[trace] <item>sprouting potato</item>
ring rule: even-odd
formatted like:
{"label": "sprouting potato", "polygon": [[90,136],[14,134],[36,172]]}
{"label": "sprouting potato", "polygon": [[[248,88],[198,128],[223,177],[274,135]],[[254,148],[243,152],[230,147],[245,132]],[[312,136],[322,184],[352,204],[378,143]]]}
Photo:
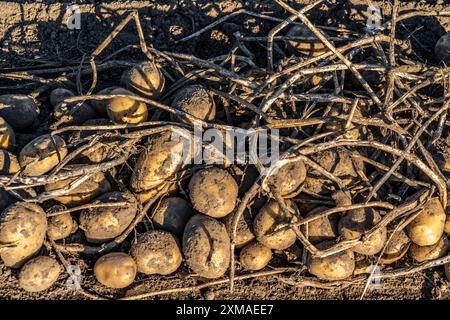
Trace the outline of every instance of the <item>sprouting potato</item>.
{"label": "sprouting potato", "polygon": [[177,235],[181,236],[183,232],[185,226],[190,217],[193,215],[193,210],[191,205],[187,201],[182,198],[178,197],[167,197],[169,198],[164,198],[154,210],[152,214],[152,221],[155,228],[165,230]]}
{"label": "sprouting potato", "polygon": [[109,253],[99,258],[96,262],[94,268],[94,273],[98,281],[102,284],[108,287],[118,289],[127,287],[133,283],[137,272],[136,264],[132,257],[124,253],[116,252]]}
{"label": "sprouting potato", "polygon": [[264,268],[268,264],[272,257],[272,250],[263,245],[255,241],[250,243],[243,247],[240,253],[240,261],[241,265],[244,269],[251,270],[260,270]]}
{"label": "sprouting potato", "polygon": [[6,94],[0,96],[0,115],[14,130],[19,131],[26,129],[33,125],[39,114],[39,110],[34,99],[30,96],[19,94]]}
{"label": "sprouting potato", "polygon": [[185,87],[176,93],[173,99],[172,106],[174,108],[182,111],[201,120],[208,121],[213,121],[216,115],[216,108],[215,103],[211,95],[207,89],[200,85],[191,85],[186,87]]}
{"label": "sprouting potato", "polygon": [[60,274],[62,269],[59,263],[53,258],[46,256],[40,256],[35,258],[28,261],[21,269],[19,275],[19,286],[23,289],[29,292],[36,292],[43,291],[51,287],[55,283],[58,278]]}
{"label": "sprouting potato", "polygon": [[[146,104],[130,97],[114,97],[109,100],[107,108],[107,113],[110,119],[114,122],[120,124],[135,124],[147,121],[148,114],[148,110]],[[112,95],[125,95],[134,96],[135,94],[125,89],[121,88],[116,88],[109,93]]]}
{"label": "sprouting potato", "polygon": [[122,76],[121,81],[125,86],[128,90],[132,91],[137,94],[151,99],[156,99],[160,96],[163,91],[165,83],[165,79],[163,75],[158,68],[153,62],[149,61],[144,61],[129,70],[125,71]]}

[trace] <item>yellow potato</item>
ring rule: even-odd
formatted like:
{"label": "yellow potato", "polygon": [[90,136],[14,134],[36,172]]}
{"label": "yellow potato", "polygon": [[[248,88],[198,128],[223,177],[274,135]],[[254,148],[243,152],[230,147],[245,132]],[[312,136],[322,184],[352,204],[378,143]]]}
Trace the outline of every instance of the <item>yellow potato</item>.
{"label": "yellow potato", "polygon": [[263,245],[255,241],[250,243],[243,247],[240,253],[240,263],[243,268],[249,270],[260,270],[267,266],[270,261],[272,257],[272,250]]}
{"label": "yellow potato", "polygon": [[[72,217],[70,213],[65,213],[63,214],[56,215],[48,218],[48,223],[47,236],[54,240],[58,240],[63,239],[68,237],[72,234],[78,229],[78,225],[76,221]],[[60,205],[56,205],[49,209],[47,213],[52,213],[64,210],[64,206]]]}
{"label": "yellow potato", "polygon": [[[109,100],[91,100],[90,102],[95,111],[100,115],[104,116],[107,115],[107,109],[109,102]],[[97,92],[96,95],[110,95],[113,90],[121,88],[116,86],[111,86],[113,87],[108,87]]]}
{"label": "yellow potato", "polygon": [[406,227],[409,238],[416,244],[420,246],[429,246],[438,242],[443,234],[445,225],[446,215],[441,203],[438,198],[431,198],[421,210],[421,213]]}
{"label": "yellow potato", "polygon": [[56,135],[41,135],[30,142],[20,151],[19,160],[20,165],[23,169],[23,174],[27,176],[40,176],[52,170],[58,163],[64,159],[68,152],[65,142],[63,139]]}
{"label": "yellow potato", "polygon": [[15,144],[15,134],[11,127],[9,125],[4,119],[0,117],[0,148],[3,149],[11,149]]}
{"label": "yellow potato", "polygon": [[266,183],[270,190],[276,192],[284,198],[290,198],[295,196],[300,186],[304,182],[306,175],[306,168],[302,160],[298,160],[296,161],[287,163],[273,172],[273,174],[267,177]]}
{"label": "yellow potato", "polygon": [[444,231],[447,236],[450,236],[450,214],[447,214],[446,219],[445,225],[444,227]]}
{"label": "yellow potato", "polygon": [[96,113],[89,103],[85,102],[80,104],[79,102],[74,102],[72,103],[61,103],[55,106],[54,113],[53,112],[54,117],[58,120],[60,124],[71,125],[81,125],[88,120],[96,117]]}
{"label": "yellow potato", "polygon": [[32,97],[26,95],[18,94],[6,94],[0,96],[0,115],[14,130],[19,131],[26,129],[33,125],[39,114],[39,110],[35,101]]}
{"label": "yellow potato", "polygon": [[0,174],[5,175],[12,175],[16,173],[20,170],[20,166],[16,156],[13,154],[5,150],[0,150]]}
{"label": "yellow potato", "polygon": [[51,287],[56,281],[61,273],[62,269],[59,263],[53,258],[46,256],[40,256],[29,261],[24,265],[20,271],[19,276],[19,286],[23,289],[29,292],[36,292],[43,291]]}
{"label": "yellow potato", "polygon": [[154,63],[150,61],[144,61],[139,64],[131,69],[125,72],[122,76],[121,81],[125,86],[129,90],[134,92],[139,95],[149,98],[153,99],[157,99],[161,94],[164,88],[165,83],[165,79],[163,75]]}
{"label": "yellow potato", "polygon": [[[147,120],[148,114],[148,110],[146,104],[129,97],[115,97],[110,99],[107,108],[107,113],[110,119],[116,123],[121,124],[134,124],[144,122]],[[111,91],[110,95],[129,95],[134,96],[133,93],[125,89],[118,88]]]}
{"label": "yellow potato", "polygon": [[409,255],[417,262],[422,262],[426,261],[440,258],[444,256],[449,252],[450,246],[449,240],[444,236],[442,236],[437,243],[427,246],[420,246],[414,243],[410,246],[409,251]]}
{"label": "yellow potato", "polygon": [[[211,95],[207,89],[200,85],[192,85],[185,87],[176,93],[173,99],[172,106],[174,108],[182,111],[201,120],[210,121],[214,120],[216,113],[216,108],[215,103]],[[183,121],[185,120],[181,119]]]}
{"label": "yellow potato", "polygon": [[[332,240],[338,237],[338,225],[339,217],[336,213],[328,216],[317,219],[302,226],[301,231],[302,229],[303,234],[308,234],[308,239],[312,244],[316,244],[322,242],[326,240]],[[318,207],[310,211],[306,216],[307,218],[319,214],[329,208],[323,207]]]}
{"label": "yellow potato", "polygon": [[178,197],[169,197],[163,199],[154,209],[152,213],[152,221],[155,228],[165,230],[177,235],[182,235],[185,226],[190,217],[193,215],[193,210],[191,204],[182,198]]}
{"label": "yellow potato", "polygon": [[116,289],[124,288],[132,284],[136,275],[137,269],[135,261],[128,255],[124,253],[115,252],[104,255],[97,260],[94,267],[94,273],[98,281],[105,286]]}
{"label": "yellow potato", "polygon": [[411,242],[404,230],[395,233],[388,244],[380,261],[383,264],[390,264],[395,262],[401,259],[405,255],[408,250],[410,246]]}
{"label": "yellow potato", "polygon": [[[240,248],[246,245],[256,238],[253,232],[253,219],[248,209],[245,210],[240,219],[238,223],[236,233],[235,244],[236,248]],[[225,225],[231,239],[232,233],[232,223],[233,213],[224,218]]]}

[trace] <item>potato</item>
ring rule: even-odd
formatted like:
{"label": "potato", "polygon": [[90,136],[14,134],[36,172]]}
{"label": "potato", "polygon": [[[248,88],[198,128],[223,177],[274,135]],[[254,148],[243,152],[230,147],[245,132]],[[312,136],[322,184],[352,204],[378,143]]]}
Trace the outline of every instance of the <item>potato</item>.
{"label": "potato", "polygon": [[30,142],[20,151],[19,160],[20,165],[23,169],[23,174],[27,176],[40,176],[50,171],[62,161],[68,152],[65,141],[61,137],[54,135],[52,136],[47,134],[45,135],[41,135]]}
{"label": "potato", "polygon": [[[333,214],[328,216],[317,219],[302,226],[301,230],[305,235],[308,234],[308,239],[312,244],[316,244],[322,242],[326,240],[331,240],[337,238],[339,234],[338,231],[338,227],[339,215]],[[318,207],[306,214],[306,217],[314,216],[328,209],[327,207]]]}
{"label": "potato", "polygon": [[163,199],[159,204],[153,211],[152,216],[152,221],[155,228],[165,230],[180,236],[182,235],[184,228],[186,224],[189,219],[193,214],[192,206],[185,200],[179,197],[169,197]]}
{"label": "potato", "polygon": [[190,85],[179,90],[174,96],[171,106],[176,109],[184,112],[199,119],[206,121],[214,121],[216,114],[216,108],[215,103],[211,95],[207,89],[200,85]]}
{"label": "potato", "polygon": [[108,287],[116,289],[124,288],[132,284],[136,276],[137,270],[136,264],[132,257],[124,253],[118,252],[112,252],[114,253],[109,253],[99,258],[94,265],[94,273],[97,280],[102,284]]}
{"label": "potato", "polygon": [[447,64],[450,63],[450,32],[448,32],[442,36],[437,42],[434,48],[435,56],[436,56],[436,60],[441,61]]}
{"label": "potato", "polygon": [[14,132],[8,123],[1,117],[0,118],[0,149],[11,149],[15,144],[15,136]]}
{"label": "potato", "polygon": [[[134,124],[144,122],[147,120],[148,114],[148,110],[146,104],[129,97],[115,97],[110,99],[107,108],[107,113],[110,119],[116,123],[121,124]],[[128,95],[135,96],[132,92],[122,88],[118,88],[111,91],[110,95]]]}
{"label": "potato", "polygon": [[[371,208],[363,208],[359,209],[351,210],[342,216],[339,222],[339,232],[342,238],[346,240],[352,240],[360,237],[366,232],[373,228],[381,219],[381,217],[379,213]],[[363,240],[361,244],[359,244],[352,248],[353,251],[364,255],[374,255],[382,250],[387,239],[387,229],[383,227],[366,239]]]}
{"label": "potato", "polygon": [[160,96],[163,91],[165,83],[165,79],[163,75],[158,68],[153,62],[149,61],[143,61],[131,69],[124,72],[121,78],[121,82],[124,84],[127,89],[134,92],[139,95],[152,99],[156,99]]}
{"label": "potato", "polygon": [[[311,156],[312,160],[334,175],[342,180],[344,186],[348,187],[360,181],[360,179],[357,173],[357,169],[364,171],[364,163],[358,159],[352,159],[350,156],[350,152],[344,149],[336,148],[337,149],[328,150],[320,152]],[[306,189],[318,194],[330,194],[330,191],[336,190],[336,184],[328,179],[318,172],[310,168],[307,168],[307,176],[304,182]]]}
{"label": "potato", "polygon": [[[341,280],[345,279],[349,277],[353,274],[355,267],[355,258],[354,254],[351,250],[347,250],[326,257],[324,258],[314,257],[308,254],[307,263],[308,271],[319,278],[325,280]],[[320,250],[324,250],[329,248],[335,243],[332,241],[326,241],[318,244],[315,246]]]}
{"label": "potato", "polygon": [[23,202],[17,202],[4,210],[0,215],[0,244],[10,244],[14,246],[0,248],[0,256],[6,266],[17,268],[19,267],[39,250],[43,244],[47,228],[47,222],[45,213],[38,204]]}
{"label": "potato", "polygon": [[441,203],[438,198],[431,198],[424,206],[421,210],[421,213],[412,221],[406,227],[409,238],[416,244],[420,246],[429,246],[437,243],[443,234],[445,225],[446,215]]}
{"label": "potato", "polygon": [[240,263],[243,268],[249,270],[260,270],[267,266],[272,257],[272,250],[263,245],[255,241],[243,247],[240,253]]}
{"label": "potato", "polygon": [[[78,229],[78,225],[76,221],[72,217],[70,213],[65,213],[54,216],[48,217],[48,223],[47,236],[54,240],[58,240],[63,239],[68,237],[72,234]],[[48,210],[48,213],[52,213],[64,210],[64,207],[60,205],[56,205]]]}
{"label": "potato", "polygon": [[51,287],[57,280],[62,270],[60,264],[53,258],[46,256],[40,256],[35,258],[28,261],[21,269],[19,275],[19,286],[23,289],[29,292],[36,292],[43,291]]}
{"label": "potato", "polygon": [[39,110],[34,99],[30,96],[19,94],[6,94],[0,96],[0,116],[15,130],[20,131],[28,128],[34,123],[37,118],[39,114]]}
{"label": "potato", "polygon": [[194,175],[193,175],[189,183],[189,195],[194,208],[198,211],[209,216],[216,218],[224,217],[233,211],[236,205],[238,193],[238,185],[232,176],[225,170],[213,167],[197,171]]}
{"label": "potato", "polygon": [[149,137],[146,147],[140,154],[131,178],[131,188],[136,192],[146,191],[154,188],[169,180],[182,166],[184,161],[183,156],[185,148],[185,138],[177,136],[170,131],[166,131],[153,135]]}
{"label": "potato", "polygon": [[[246,245],[256,238],[253,232],[253,219],[248,209],[245,209],[238,223],[236,233],[235,244],[236,248],[240,248]],[[232,232],[232,226],[233,214],[229,214],[231,215],[226,216],[224,220],[227,229],[231,240]]]}
{"label": "potato", "polygon": [[230,262],[230,240],[225,227],[222,223],[208,216],[197,214],[192,217],[188,222],[184,231],[182,243],[182,251],[188,265],[195,273],[204,278],[217,278],[223,276],[227,270]]}
{"label": "potato", "polygon": [[420,246],[414,243],[410,246],[409,250],[409,254],[415,261],[420,263],[426,261],[440,258],[446,255],[450,248],[450,243],[446,236],[442,236],[437,243],[427,246]]}
{"label": "potato", "polygon": [[292,37],[304,37],[315,38],[317,39],[312,41],[302,40],[290,40],[287,42],[289,50],[294,54],[299,53],[303,55],[310,56],[316,56],[320,55],[324,53],[328,50],[324,44],[314,35],[312,31],[305,26],[301,25],[295,25],[288,31],[286,35]]}
{"label": "potato", "polygon": [[20,166],[16,156],[13,154],[5,150],[0,150],[0,174],[3,175],[12,175],[16,173],[20,170]]}
{"label": "potato", "polygon": [[[109,102],[109,100],[91,100],[90,103],[93,108],[98,114],[103,116],[107,115],[107,109]],[[116,86],[111,86],[113,87],[108,87],[97,92],[96,95],[110,95],[113,90],[121,88]]]}
{"label": "potato", "polygon": [[409,248],[411,242],[404,230],[400,231],[395,233],[395,234],[387,245],[383,255],[380,261],[383,264],[390,264],[395,262],[401,259],[405,255]]}
{"label": "potato", "polygon": [[266,183],[271,190],[276,192],[284,198],[290,198],[296,195],[296,192],[304,181],[306,176],[306,168],[302,160],[298,160],[296,161],[287,163],[280,168],[273,172],[273,174],[267,177]]}
{"label": "potato", "polygon": [[[283,212],[278,203],[274,200],[270,200],[259,212],[255,218],[254,221],[253,227],[256,238],[259,242],[271,249],[279,250],[283,250],[293,245],[297,238],[295,232],[291,229],[279,231],[271,235],[271,233],[279,230],[278,226],[290,222],[290,214]],[[295,205],[293,202],[287,201],[287,205],[295,210]]]}
{"label": "potato", "polygon": [[[88,203],[95,198],[100,195],[111,191],[111,185],[103,173],[100,171],[71,191],[66,193],[63,195],[55,197],[54,200],[71,207],[82,205]],[[45,189],[47,192],[61,189],[71,186],[69,185],[81,177],[69,178],[71,179],[62,180],[45,185]],[[65,168],[69,171],[81,167],[78,165],[69,165]]]}
{"label": "potato", "polygon": [[[351,111],[352,106],[348,104],[344,104],[338,107],[333,107],[328,114],[328,116],[333,117],[345,117],[346,120]],[[357,128],[352,122],[349,127],[349,129],[352,129],[342,136],[347,139],[358,139],[365,134],[364,128]],[[345,130],[345,122],[337,123],[331,122],[324,125],[325,131],[328,132],[332,132],[341,131]],[[354,119],[362,118],[362,114],[359,108],[356,108],[353,118]]]}
{"label": "potato", "polygon": [[168,275],[176,271],[182,263],[182,256],[178,239],[172,233],[162,230],[151,230],[140,235],[132,246],[130,253],[133,258],[136,261],[138,273],[139,272],[149,275],[155,274]]}
{"label": "potato", "polygon": [[447,236],[450,236],[450,214],[447,214],[446,219],[445,225],[444,227],[444,231]]}
{"label": "potato", "polygon": [[54,117],[58,120],[60,124],[71,125],[82,125],[86,121],[90,119],[95,118],[97,114],[90,104],[86,102],[81,103],[77,102],[71,103],[61,103],[55,106],[54,113],[53,112]]}
{"label": "potato", "polygon": [[57,88],[53,90],[52,90],[49,97],[50,103],[54,108],[64,100],[68,98],[74,97],[75,95],[72,91],[64,88]]}
{"label": "potato", "polygon": [[[152,189],[135,194],[136,197],[138,201],[142,204],[146,203],[150,200],[154,198],[160,191],[166,187],[166,183],[164,183]],[[168,182],[167,190],[165,191],[166,195],[170,195],[178,192],[178,183],[176,182]]]}
{"label": "potato", "polygon": [[111,207],[104,207],[85,209],[81,212],[80,219],[80,229],[84,230],[86,236],[88,241],[96,243],[108,241],[118,236],[128,227],[135,217],[138,207],[137,201],[132,194],[114,191],[103,195],[96,199],[96,202],[103,203],[127,202],[127,204]]}

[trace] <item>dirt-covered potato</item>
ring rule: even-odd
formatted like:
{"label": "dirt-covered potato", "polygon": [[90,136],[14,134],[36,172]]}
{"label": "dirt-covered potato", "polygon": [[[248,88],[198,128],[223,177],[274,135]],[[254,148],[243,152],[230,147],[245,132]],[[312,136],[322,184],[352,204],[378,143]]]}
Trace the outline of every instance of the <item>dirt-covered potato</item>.
{"label": "dirt-covered potato", "polygon": [[421,213],[406,227],[409,238],[416,244],[420,246],[429,246],[438,242],[443,234],[445,225],[446,217],[445,211],[441,203],[438,198],[431,198],[421,210]]}
{"label": "dirt-covered potato", "polygon": [[[347,119],[351,111],[352,106],[348,104],[342,104],[341,106],[337,106],[332,108],[328,114],[328,116],[333,117],[337,117]],[[365,134],[364,128],[357,128],[352,122],[349,127],[349,131],[344,135],[345,138],[350,139],[357,139]],[[334,122],[329,122],[324,125],[325,132],[332,132],[341,131],[345,130],[345,121],[340,123]],[[353,118],[354,119],[362,118],[362,114],[359,108],[356,108],[354,113]]]}
{"label": "dirt-covered potato", "polygon": [[23,289],[29,292],[37,292],[45,290],[51,287],[56,281],[61,273],[62,269],[59,263],[53,258],[46,256],[40,256],[35,258],[28,261],[21,269],[19,275],[19,286]]}
{"label": "dirt-covered potato", "polygon": [[24,262],[36,253],[41,247],[44,241],[47,228],[47,222],[45,213],[38,204],[23,202],[17,202],[4,210],[0,215],[0,244],[6,245],[0,249],[0,256],[6,266],[17,268],[21,266]]}
{"label": "dirt-covered potato", "polygon": [[238,193],[238,185],[232,176],[225,170],[219,168],[211,167],[197,172],[193,175],[189,183],[189,195],[194,208],[198,211],[209,216],[216,218],[224,217],[229,214],[234,210],[236,204]]}
{"label": "dirt-covered potato", "polygon": [[207,89],[200,85],[191,85],[183,88],[174,95],[172,105],[173,108],[183,111],[190,115],[202,120],[209,121],[214,121],[216,114],[216,108],[215,103],[211,95]]}
{"label": "dirt-covered potato", "polygon": [[165,83],[165,79],[163,75],[158,68],[153,62],[149,61],[144,61],[129,70],[125,71],[122,76],[121,81],[125,86],[129,90],[134,92],[139,95],[153,99],[157,99],[163,91]]}
{"label": "dirt-covered potato", "polygon": [[124,288],[132,284],[136,276],[137,270],[136,264],[132,257],[124,253],[118,252],[112,252],[114,253],[109,253],[99,258],[94,265],[94,273],[97,280],[102,284],[108,287],[116,289]]}
{"label": "dirt-covered potato", "polygon": [[11,175],[16,173],[20,170],[20,166],[16,156],[13,154],[5,150],[0,149],[0,174],[5,175]]}
{"label": "dirt-covered potato", "polygon": [[[103,116],[107,115],[107,109],[109,102],[109,100],[91,100],[90,103],[93,108],[98,114]],[[110,95],[113,90],[121,88],[116,86],[111,86],[113,87],[108,87],[97,92],[96,95]]]}
{"label": "dirt-covered potato", "polygon": [[168,275],[176,271],[182,263],[182,256],[178,239],[170,232],[162,230],[151,230],[138,236],[136,242],[133,243],[130,253],[133,258],[136,261],[138,273],[139,272],[149,275],[155,274]]}
{"label": "dirt-covered potato", "polygon": [[19,163],[23,170],[23,174],[27,176],[37,176],[42,175],[52,170],[58,163],[64,159],[68,152],[65,141],[60,137],[56,135],[50,135],[46,134],[36,138],[30,142],[20,151],[19,158]]}
{"label": "dirt-covered potato", "polygon": [[445,34],[437,41],[437,42],[434,48],[435,56],[436,56],[436,60],[445,62],[446,64],[450,63],[450,32],[449,32]]}
{"label": "dirt-covered potato", "polygon": [[[77,206],[88,203],[99,195],[109,192],[112,186],[101,171],[92,176],[71,191],[67,192],[63,195],[53,198],[57,201],[70,207]],[[52,191],[70,187],[70,184],[76,181],[80,177],[70,178],[71,179],[62,180],[45,185],[45,191]],[[61,171],[62,173],[65,170],[73,170],[79,167],[79,165],[70,165]]]}
{"label": "dirt-covered potato", "polygon": [[84,231],[88,241],[96,243],[97,242],[104,242],[112,239],[119,235],[130,225],[136,214],[138,207],[138,203],[132,194],[119,192],[115,191],[115,192],[106,193],[96,199],[95,203],[110,203],[124,202],[124,204],[119,206],[98,207],[83,210],[80,215],[80,228]]}
{"label": "dirt-covered potato", "polygon": [[312,40],[290,40],[287,42],[289,50],[294,54],[299,53],[303,55],[310,56],[316,56],[320,55],[324,53],[328,50],[324,44],[314,35],[310,29],[303,25],[295,25],[289,29],[286,35],[290,37],[296,37],[315,38]]}
{"label": "dirt-covered potato", "polygon": [[[275,200],[270,200],[267,204],[263,206],[255,218],[253,225],[253,230],[257,240],[261,243],[269,248],[277,250],[283,250],[293,245],[297,238],[295,233],[291,228],[286,229],[286,227],[281,225],[291,222],[291,214],[283,211]],[[293,202],[287,201],[287,205],[294,210],[296,210],[296,206]],[[279,231],[279,226],[283,228]]]}
{"label": "dirt-covered potato", "polygon": [[[364,171],[364,163],[358,159],[352,159],[349,151],[339,148],[323,151],[311,156],[311,159],[335,176],[341,179],[344,185],[348,187],[351,185],[360,181],[357,171],[358,170]],[[306,189],[318,194],[328,194],[336,189],[336,184],[325,177],[317,171],[307,167],[307,176],[304,183]]]}
{"label": "dirt-covered potato", "polygon": [[[325,280],[341,280],[345,279],[349,277],[353,274],[355,267],[355,258],[354,253],[350,250],[339,252],[324,258],[314,257],[310,254],[308,254],[307,263],[308,271],[319,278]],[[329,248],[335,243],[332,241],[326,241],[315,245],[320,250],[324,250]]]}
{"label": "dirt-covered potato", "polygon": [[[338,231],[339,214],[333,214],[328,216],[317,219],[302,226],[301,231],[302,229],[303,234],[308,235],[308,239],[312,244],[316,244],[322,242],[326,240],[331,240],[337,238],[339,234]],[[327,207],[318,207],[307,213],[306,217],[314,216],[328,209]]]}
{"label": "dirt-covered potato", "polygon": [[169,197],[163,199],[159,204],[153,211],[152,216],[152,221],[155,228],[165,230],[180,236],[182,235],[184,228],[186,224],[189,219],[193,214],[192,206],[187,201],[182,198],[178,197]]}
{"label": "dirt-covered potato", "polygon": [[158,186],[170,179],[182,166],[184,162],[184,153],[186,149],[186,144],[187,140],[184,137],[175,135],[170,131],[165,131],[160,133],[150,136],[148,140],[145,148],[140,154],[135,167],[134,171],[132,175],[130,184],[133,191],[138,192],[149,190]]}
{"label": "dirt-covered potato", "polygon": [[[251,242],[251,241],[255,239],[255,236],[253,232],[253,219],[249,210],[245,209],[238,223],[236,233],[235,244],[236,248],[240,248]],[[224,221],[229,234],[231,240],[232,232],[232,225],[233,215],[231,214],[224,218]]]}
{"label": "dirt-covered potato", "polygon": [[192,217],[188,222],[184,231],[182,243],[182,251],[188,265],[191,269],[201,277],[210,278],[217,278],[223,276],[227,270],[230,262],[230,240],[225,225],[213,218],[199,214]]}
{"label": "dirt-covered potato", "polygon": [[[348,212],[342,216],[339,222],[339,233],[344,240],[352,240],[358,238],[366,232],[373,228],[381,219],[381,217],[379,213],[371,208],[365,208],[361,209],[356,209]],[[361,244],[359,244],[352,248],[353,251],[364,255],[373,255],[381,251],[387,239],[387,229],[383,227],[366,239],[363,240]]]}
{"label": "dirt-covered potato", "polygon": [[0,149],[10,149],[14,146],[15,142],[15,134],[14,132],[8,123],[1,117],[0,118]]}
{"label": "dirt-covered potato", "polygon": [[167,188],[164,192],[168,195],[172,195],[177,193],[178,191],[178,184],[175,180],[175,182],[170,182],[164,183],[152,189],[140,192],[135,194],[136,197],[138,201],[142,204],[144,204],[155,197],[160,192],[167,187]]}
{"label": "dirt-covered potato", "polygon": [[57,88],[53,90],[52,90],[49,97],[50,103],[54,108],[64,100],[75,96],[73,92],[71,90],[63,88]]}
{"label": "dirt-covered potato", "polygon": [[[134,124],[144,122],[147,120],[148,114],[148,110],[146,104],[129,97],[114,97],[109,100],[107,107],[107,113],[110,119],[116,123],[121,124]],[[116,88],[109,93],[112,95],[127,95],[134,96],[135,94],[125,89],[121,88]]]}
{"label": "dirt-covered potato", "polygon": [[[72,234],[78,229],[78,225],[76,221],[72,217],[70,213],[65,213],[63,214],[59,214],[48,218],[48,223],[47,236],[54,240],[58,240],[63,239],[68,237]],[[52,213],[64,210],[64,207],[60,205],[56,205],[49,209],[47,213]]]}
{"label": "dirt-covered potato", "polygon": [[444,231],[447,236],[450,236],[450,214],[447,214],[446,219],[445,225],[444,227]]}
{"label": "dirt-covered potato", "polygon": [[411,242],[407,235],[405,231],[401,230],[401,231],[395,233],[385,248],[384,253],[380,261],[383,264],[390,264],[395,262],[401,259],[405,255],[409,248]]}
{"label": "dirt-covered potato", "polygon": [[39,114],[39,110],[34,99],[30,96],[19,94],[6,94],[0,96],[0,116],[15,130],[21,131],[22,130],[27,129],[34,123],[37,118]]}
{"label": "dirt-covered potato", "polygon": [[271,191],[276,192],[284,198],[290,198],[296,195],[298,190],[300,186],[304,181],[306,176],[306,168],[302,160],[298,160],[296,161],[287,163],[279,168],[275,171],[271,175],[267,177],[266,184]]}
{"label": "dirt-covered potato", "polygon": [[442,236],[437,243],[427,246],[420,246],[414,243],[410,246],[409,251],[409,255],[417,262],[422,262],[426,261],[440,258],[444,256],[449,252],[450,246],[449,240],[444,236]]}
{"label": "dirt-covered potato", "polygon": [[86,102],[81,103],[77,102],[70,103],[61,103],[55,106],[53,116],[58,120],[60,124],[69,125],[82,125],[86,121],[90,119],[95,118],[97,114],[90,104]]}
{"label": "dirt-covered potato", "polygon": [[243,268],[249,270],[260,270],[264,268],[270,261],[272,257],[272,253],[271,249],[255,241],[250,243],[243,247],[240,253],[240,263]]}

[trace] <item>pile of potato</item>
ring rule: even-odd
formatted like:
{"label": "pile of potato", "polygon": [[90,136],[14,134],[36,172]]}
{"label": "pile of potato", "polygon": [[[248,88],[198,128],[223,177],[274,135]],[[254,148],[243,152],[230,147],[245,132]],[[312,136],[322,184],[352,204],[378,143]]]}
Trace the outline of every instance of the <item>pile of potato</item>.
{"label": "pile of potato", "polygon": [[[44,253],[53,251],[48,243],[65,244],[79,239],[92,246],[108,243],[123,234],[134,221],[147,202],[169,185],[161,198],[154,202],[143,223],[138,224],[139,234],[110,252],[97,255],[93,271],[99,283],[111,288],[124,288],[133,284],[137,274],[166,276],[175,273],[183,264],[199,277],[212,279],[226,275],[230,267],[233,217],[246,190],[242,190],[242,176],[234,165],[185,165],[185,145],[192,142],[182,136],[173,140],[173,131],[167,130],[152,134],[142,140],[127,164],[132,168],[125,180],[118,174],[119,168],[100,170],[83,174],[88,178],[79,183],[80,176],[70,176],[71,172],[117,158],[117,146],[89,140],[92,146],[74,154],[78,142],[96,133],[96,129],[64,131],[60,135],[50,132],[37,136],[20,149],[16,148],[15,136],[36,123],[40,114],[39,102],[25,95],[2,95],[0,99],[1,149],[0,153],[1,175],[10,177],[13,187],[17,178],[26,183],[26,178],[45,177],[48,181],[23,188],[9,188],[7,183],[0,191],[0,256],[4,266],[19,269],[18,278],[20,287],[31,292],[46,290],[56,281],[64,269],[62,262]],[[269,266],[274,255],[284,256],[290,248],[299,247],[299,229],[318,250],[325,250],[339,241],[362,239],[361,243],[349,249],[321,258],[306,251],[302,258],[310,274],[324,280],[340,280],[366,272],[364,267],[382,252],[381,266],[411,258],[418,263],[444,256],[449,252],[450,218],[437,197],[431,197],[404,230],[394,232],[391,226],[382,228],[367,238],[362,236],[377,224],[387,212],[374,208],[355,209],[320,217],[297,228],[295,223],[333,207],[350,205],[357,201],[350,192],[336,188],[334,182],[301,160],[287,163],[264,181],[268,189],[258,195],[244,211],[238,226],[235,242],[240,269],[255,271]],[[143,123],[150,120],[151,110],[143,99],[158,100],[164,93],[166,80],[160,69],[152,61],[145,61],[124,72],[119,86],[106,88],[96,93],[112,98],[65,103],[76,94],[67,88],[57,88],[51,91],[47,101],[52,107],[52,119],[62,127],[75,126],[106,126]],[[170,98],[170,106],[200,120],[213,123],[223,113],[217,100],[207,87],[198,83],[185,86]],[[351,156],[347,148],[334,148],[313,154],[310,158],[343,182],[342,188],[349,189],[360,182],[360,172],[371,173],[363,162]],[[313,47],[290,42],[291,51],[313,56],[323,53],[325,49],[320,43]],[[169,116],[174,123],[189,124],[190,120],[179,114]],[[330,123],[323,126],[322,132],[342,130],[339,126]],[[355,130],[345,137],[356,139],[367,133]],[[332,110],[331,117],[350,112],[345,108]],[[292,29],[288,35],[304,35],[304,30]],[[125,133],[137,132],[139,127],[130,127]],[[183,179],[178,179],[179,172],[188,172]],[[66,179],[53,178],[66,173]],[[50,198],[38,197],[50,193]],[[362,114],[358,108],[356,118]]]}

